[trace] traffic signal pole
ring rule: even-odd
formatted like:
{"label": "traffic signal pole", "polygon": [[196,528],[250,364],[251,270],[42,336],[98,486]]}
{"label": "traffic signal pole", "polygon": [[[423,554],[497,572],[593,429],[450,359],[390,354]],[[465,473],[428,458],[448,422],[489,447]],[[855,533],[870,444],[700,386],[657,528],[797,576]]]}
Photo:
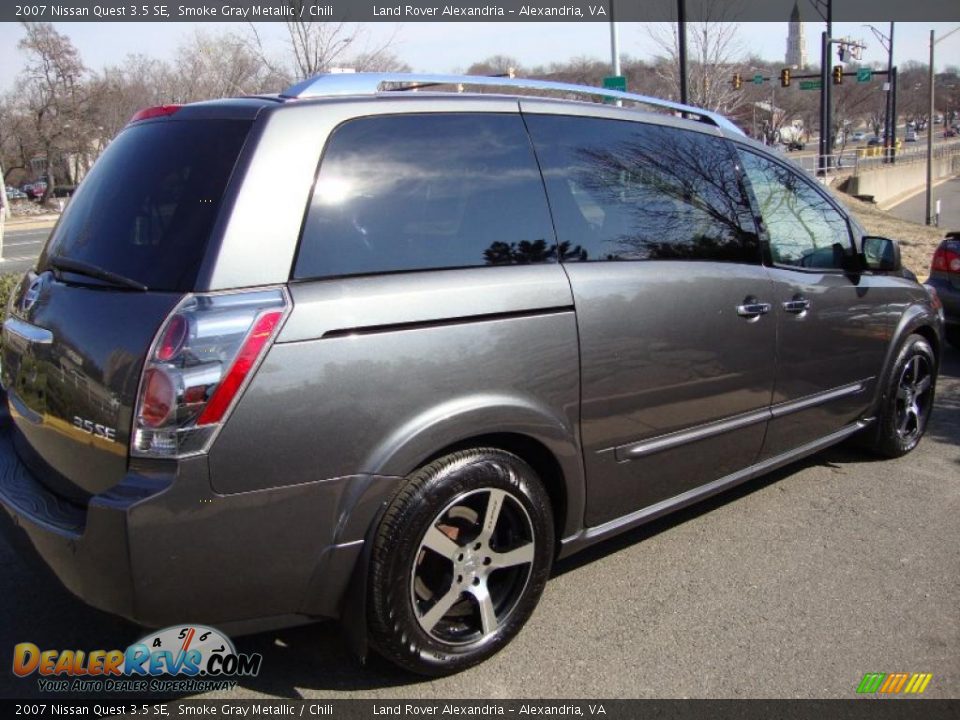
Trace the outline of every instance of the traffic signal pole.
{"label": "traffic signal pole", "polygon": [[829,130],[829,95],[828,91],[830,79],[830,73],[828,66],[830,62],[829,46],[829,36],[827,32],[821,32],[821,88],[820,127],[818,156],[818,167],[821,174],[825,174],[828,166],[827,162]]}

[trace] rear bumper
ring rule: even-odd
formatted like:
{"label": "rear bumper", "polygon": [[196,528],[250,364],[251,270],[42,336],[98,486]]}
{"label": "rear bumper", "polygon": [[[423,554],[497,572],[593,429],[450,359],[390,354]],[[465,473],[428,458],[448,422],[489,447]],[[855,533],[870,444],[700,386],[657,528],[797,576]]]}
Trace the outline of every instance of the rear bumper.
{"label": "rear bumper", "polygon": [[81,507],[63,501],[37,480],[16,454],[19,439],[8,414],[6,397],[0,391],[0,501],[44,561],[71,592],[90,605],[147,626],[158,627],[197,621],[239,631],[304,622],[323,617],[339,617],[341,602],[360,553],[367,527],[398,479],[373,476],[353,476],[235,495],[217,495],[211,491],[206,457],[129,471],[122,482]]}
{"label": "rear bumper", "polygon": [[937,294],[943,305],[945,324],[948,326],[960,326],[960,289],[955,288],[948,280],[940,278],[930,278],[924,283],[932,286],[936,289]]}

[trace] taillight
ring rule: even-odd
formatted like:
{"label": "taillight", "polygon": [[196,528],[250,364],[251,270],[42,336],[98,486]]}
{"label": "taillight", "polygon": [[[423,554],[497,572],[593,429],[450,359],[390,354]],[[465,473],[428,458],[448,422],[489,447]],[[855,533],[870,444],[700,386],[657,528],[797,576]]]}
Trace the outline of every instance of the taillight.
{"label": "taillight", "polygon": [[931,271],[937,271],[960,274],[960,253],[944,247],[940,247],[936,251],[933,257]]}
{"label": "taillight", "polygon": [[172,115],[179,111],[183,106],[179,104],[164,105],[144,108],[136,112],[129,120],[127,124],[145,120],[160,117]]}
{"label": "taillight", "polygon": [[131,446],[131,455],[145,457],[181,457],[205,451],[275,338],[290,307],[286,292],[283,288],[228,294],[188,295],[171,313],[159,331],[146,359],[138,395]]}

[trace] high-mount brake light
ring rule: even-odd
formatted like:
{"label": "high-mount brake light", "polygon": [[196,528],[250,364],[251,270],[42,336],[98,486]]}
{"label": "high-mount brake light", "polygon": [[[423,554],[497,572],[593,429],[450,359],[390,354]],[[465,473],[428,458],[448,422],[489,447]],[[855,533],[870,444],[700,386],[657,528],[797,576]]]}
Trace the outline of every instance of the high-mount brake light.
{"label": "high-mount brake light", "polygon": [[283,288],[234,293],[187,295],[170,314],[157,334],[145,362],[135,414],[130,454],[141,457],[182,457],[206,451],[230,410],[237,401],[278,333],[290,308],[289,297]]}
{"label": "high-mount brake light", "polygon": [[144,108],[138,111],[130,118],[127,124],[154,118],[172,115],[179,111],[183,106],[180,104],[170,104]]}

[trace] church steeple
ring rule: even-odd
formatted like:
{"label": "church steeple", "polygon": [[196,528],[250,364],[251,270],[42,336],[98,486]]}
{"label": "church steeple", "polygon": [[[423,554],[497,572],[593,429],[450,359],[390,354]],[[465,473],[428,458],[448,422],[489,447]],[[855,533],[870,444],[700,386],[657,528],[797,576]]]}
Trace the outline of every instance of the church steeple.
{"label": "church steeple", "polygon": [[804,28],[797,0],[795,0],[790,16],[785,61],[787,66],[794,68],[801,69],[805,67],[807,63],[806,52],[806,46],[804,34]]}

